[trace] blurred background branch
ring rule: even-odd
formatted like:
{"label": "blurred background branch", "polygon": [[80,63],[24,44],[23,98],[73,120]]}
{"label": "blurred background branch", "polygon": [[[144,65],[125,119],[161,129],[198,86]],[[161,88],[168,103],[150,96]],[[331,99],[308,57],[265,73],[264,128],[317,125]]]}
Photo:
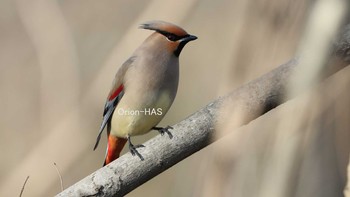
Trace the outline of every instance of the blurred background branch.
{"label": "blurred background branch", "polygon": [[[344,196],[346,197],[350,197],[350,160],[349,158],[349,162],[347,168],[347,182],[346,186],[344,190]],[[350,158],[350,154],[349,157]]]}

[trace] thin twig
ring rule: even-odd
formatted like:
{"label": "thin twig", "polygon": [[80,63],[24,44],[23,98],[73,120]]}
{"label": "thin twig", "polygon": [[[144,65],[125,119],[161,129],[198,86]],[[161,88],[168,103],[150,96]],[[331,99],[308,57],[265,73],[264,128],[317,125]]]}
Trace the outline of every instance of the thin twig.
{"label": "thin twig", "polygon": [[26,177],[28,178],[26,178],[21,190],[19,197],[22,197],[23,192],[26,184],[29,178],[29,176]]}
{"label": "thin twig", "polygon": [[61,190],[62,192],[64,189],[63,184],[63,180],[60,172],[56,163],[54,161],[54,164],[55,168],[60,180]]}

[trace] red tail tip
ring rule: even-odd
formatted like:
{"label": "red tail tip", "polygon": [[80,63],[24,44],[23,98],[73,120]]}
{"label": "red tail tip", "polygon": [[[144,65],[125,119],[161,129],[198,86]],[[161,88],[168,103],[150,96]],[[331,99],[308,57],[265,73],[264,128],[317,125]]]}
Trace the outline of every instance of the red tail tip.
{"label": "red tail tip", "polygon": [[121,152],[124,146],[127,141],[127,139],[121,138],[115,136],[109,135],[108,140],[108,144],[107,153],[104,164],[103,166],[104,166],[110,163],[116,159],[119,158]]}

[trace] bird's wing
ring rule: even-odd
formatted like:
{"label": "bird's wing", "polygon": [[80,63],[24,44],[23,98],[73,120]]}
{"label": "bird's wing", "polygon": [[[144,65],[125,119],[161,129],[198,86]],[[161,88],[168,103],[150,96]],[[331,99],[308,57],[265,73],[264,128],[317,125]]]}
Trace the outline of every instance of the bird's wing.
{"label": "bird's wing", "polygon": [[[101,136],[102,133],[105,127],[110,124],[111,118],[114,111],[117,105],[122,98],[124,94],[124,86],[123,82],[124,76],[128,69],[132,64],[134,61],[135,57],[133,56],[126,61],[118,71],[113,82],[112,88],[108,95],[107,100],[105,104],[103,115],[103,119],[102,123],[100,127],[99,133],[97,137],[95,147],[94,145],[94,150],[96,149],[99,143]],[[107,131],[108,129],[107,134],[109,135],[110,126],[108,126]]]}

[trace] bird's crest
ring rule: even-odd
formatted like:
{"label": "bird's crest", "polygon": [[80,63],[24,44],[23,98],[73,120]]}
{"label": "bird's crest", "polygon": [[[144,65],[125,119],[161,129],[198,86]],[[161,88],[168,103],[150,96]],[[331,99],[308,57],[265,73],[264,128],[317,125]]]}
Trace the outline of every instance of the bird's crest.
{"label": "bird's crest", "polygon": [[162,21],[155,21],[157,20],[153,21],[146,22],[140,25],[139,28],[153,30],[163,34],[166,33],[174,34],[175,35],[181,37],[188,35],[188,34],[185,30],[178,26],[174,24],[168,22]]}

